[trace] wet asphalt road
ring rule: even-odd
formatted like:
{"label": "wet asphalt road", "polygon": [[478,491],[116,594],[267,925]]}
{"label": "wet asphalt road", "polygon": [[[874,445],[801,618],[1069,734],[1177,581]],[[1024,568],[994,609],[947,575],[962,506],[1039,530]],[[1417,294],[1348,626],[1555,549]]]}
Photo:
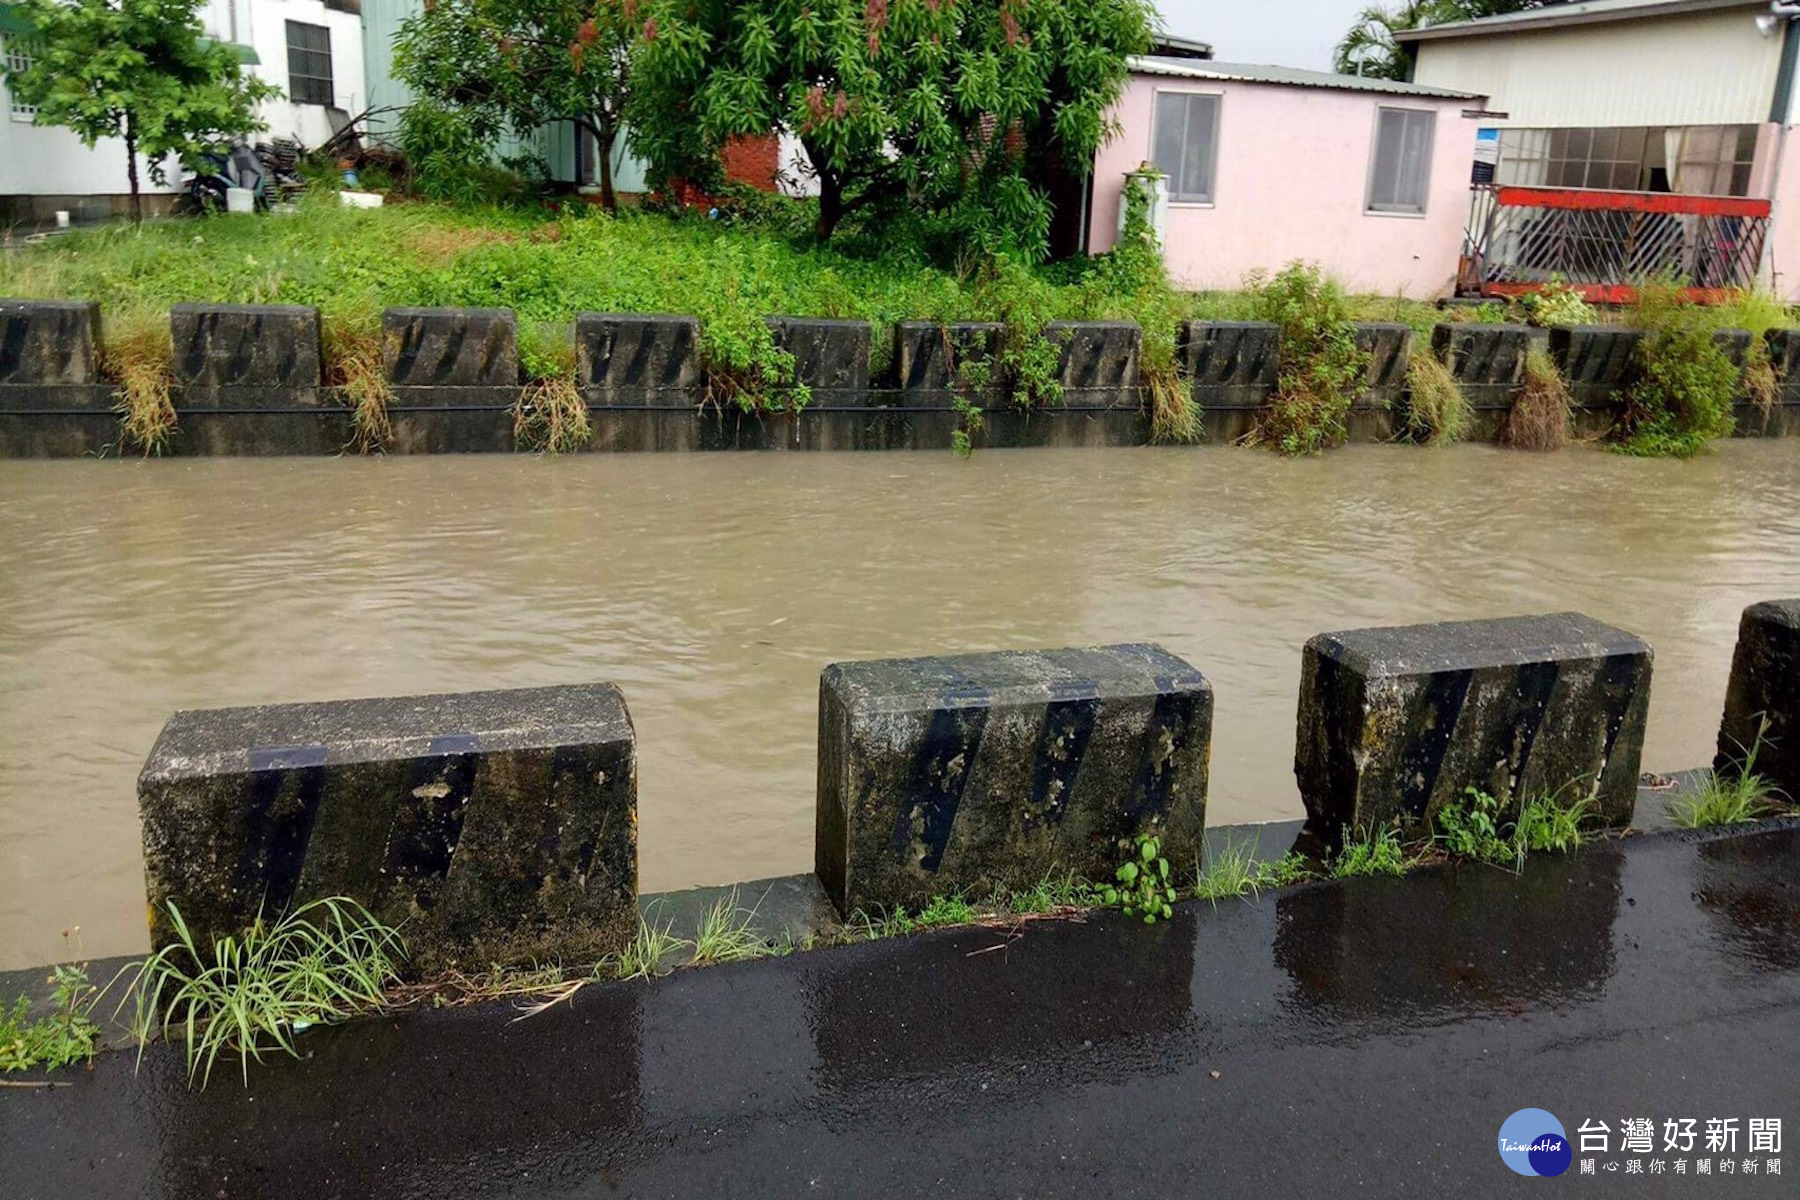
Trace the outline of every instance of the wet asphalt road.
{"label": "wet asphalt road", "polygon": [[223,1069],[205,1093],[189,1092],[174,1057],[154,1051],[134,1078],[130,1055],[109,1054],[70,1088],[0,1091],[0,1196],[27,1198],[166,1197],[988,1196],[1003,1197],[1520,1196],[1547,1188],[1627,1196],[1800,1194],[1800,1142],[1777,1177],[1606,1174],[1599,1154],[1596,1176],[1534,1181],[1511,1174],[1495,1152],[1500,1122],[1522,1106],[1550,1109],[1572,1135],[1585,1120],[1696,1118],[1782,1117],[1788,1138],[1800,1135],[1800,829],[1725,838],[1658,834],[1530,863],[1523,877],[1472,867],[1303,888],[1249,902],[1186,906],[1153,930],[1111,918],[1030,926],[1014,941],[991,929],[948,932],[585,989],[570,1007],[514,1024],[503,1007],[362,1023],[308,1037],[309,1058],[253,1069],[248,1088]]}

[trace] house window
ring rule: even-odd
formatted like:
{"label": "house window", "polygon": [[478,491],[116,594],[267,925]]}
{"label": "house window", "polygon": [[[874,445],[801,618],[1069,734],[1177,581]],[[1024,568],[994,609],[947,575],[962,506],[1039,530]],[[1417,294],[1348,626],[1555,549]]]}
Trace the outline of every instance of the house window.
{"label": "house window", "polygon": [[1214,199],[1220,96],[1216,94],[1157,92],[1152,140],[1152,162],[1167,176],[1170,201],[1186,203],[1212,203]]}
{"label": "house window", "polygon": [[1495,180],[1501,184],[1624,191],[1679,192],[1691,194],[1748,195],[1758,129],[1753,125],[1732,126],[1513,128],[1502,130]]}
{"label": "house window", "polygon": [[[0,58],[7,72],[22,72],[30,67],[32,60],[16,40],[0,38]],[[37,112],[37,107],[21,104],[12,99],[11,87],[7,89],[11,120],[28,123],[33,120]]]}
{"label": "house window", "polygon": [[1381,107],[1377,114],[1377,126],[1368,187],[1367,210],[1374,212],[1401,213],[1421,213],[1425,211],[1435,119],[1434,111]]}
{"label": "house window", "polygon": [[290,99],[297,103],[331,105],[335,101],[329,28],[322,26],[291,21],[286,21],[290,86]]}

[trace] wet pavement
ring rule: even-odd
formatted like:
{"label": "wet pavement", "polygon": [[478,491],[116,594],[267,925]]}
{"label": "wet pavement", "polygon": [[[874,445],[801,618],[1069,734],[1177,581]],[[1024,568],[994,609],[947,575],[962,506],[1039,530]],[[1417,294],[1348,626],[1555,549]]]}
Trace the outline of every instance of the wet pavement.
{"label": "wet pavement", "polygon": [[1720,1155],[1616,1153],[1623,1117],[1666,1119],[1736,1118],[1741,1161],[1750,1117],[1800,1121],[1800,822],[1735,836],[1654,833],[1529,862],[1522,876],[1471,866],[1288,890],[1253,900],[1182,906],[1173,921],[1150,929],[1110,916],[1005,929],[953,930],[582,990],[570,1005],[518,1023],[506,1006],[415,1014],[308,1035],[306,1059],[253,1068],[248,1087],[223,1071],[206,1092],[190,1092],[173,1053],[109,1054],[67,1088],[0,1091],[0,1195],[25,1198],[158,1197],[1049,1196],[1306,1196],[1323,1187],[1372,1195],[1516,1195],[1525,1187],[1496,1154],[1499,1125],[1517,1108],[1547,1108],[1571,1134],[1592,1118],[1616,1131],[1592,1178],[1573,1170],[1560,1186],[1630,1196],[1795,1195],[1800,1149],[1782,1156],[1782,1176],[1648,1174],[1650,1161]]}

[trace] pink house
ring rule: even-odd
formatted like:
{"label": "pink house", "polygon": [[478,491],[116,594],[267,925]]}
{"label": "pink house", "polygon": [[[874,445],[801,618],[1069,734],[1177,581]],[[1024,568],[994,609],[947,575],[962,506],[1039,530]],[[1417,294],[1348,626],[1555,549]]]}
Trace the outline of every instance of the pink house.
{"label": "pink house", "polygon": [[1089,250],[1102,252],[1115,242],[1127,174],[1149,161],[1166,174],[1169,197],[1162,232],[1165,260],[1176,285],[1198,290],[1234,289],[1251,269],[1276,270],[1296,258],[1316,262],[1354,291],[1432,298],[1449,294],[1457,279],[1483,97],[1466,92],[1281,67],[1229,64],[1194,58],[1146,57],[1132,59],[1132,76],[1113,114],[1120,130],[1096,155],[1087,233]]}

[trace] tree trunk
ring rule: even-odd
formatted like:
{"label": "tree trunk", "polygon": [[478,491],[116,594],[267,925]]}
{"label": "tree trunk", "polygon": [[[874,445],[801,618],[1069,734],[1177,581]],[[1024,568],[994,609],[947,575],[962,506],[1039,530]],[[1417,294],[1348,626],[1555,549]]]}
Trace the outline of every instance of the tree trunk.
{"label": "tree trunk", "polygon": [[843,195],[843,180],[839,173],[828,168],[821,168],[818,173],[820,183],[819,216],[816,231],[818,238],[822,241],[828,240],[844,214]]}
{"label": "tree trunk", "polygon": [[130,187],[132,221],[135,226],[141,224],[142,214],[140,189],[136,153],[136,136],[134,116],[128,111],[125,116],[124,141],[128,159],[128,175]]}
{"label": "tree trunk", "polygon": [[614,187],[612,168],[613,149],[617,136],[617,125],[606,121],[596,131],[599,156],[599,173],[602,205],[607,212],[616,212],[618,207]]}

